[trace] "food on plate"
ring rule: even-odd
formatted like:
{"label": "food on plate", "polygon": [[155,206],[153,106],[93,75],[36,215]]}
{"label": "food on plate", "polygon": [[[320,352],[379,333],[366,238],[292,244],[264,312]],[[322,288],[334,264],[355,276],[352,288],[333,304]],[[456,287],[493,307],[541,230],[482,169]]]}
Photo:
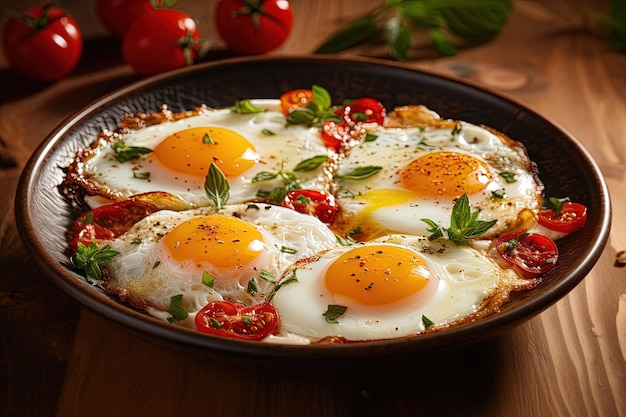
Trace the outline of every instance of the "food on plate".
{"label": "food on plate", "polygon": [[[419,219],[426,217],[440,224],[446,223],[457,197],[467,194],[473,207],[480,211],[479,220],[499,220],[483,237],[498,236],[507,231],[529,229],[535,221],[535,214],[541,206],[543,186],[537,176],[536,168],[520,144],[487,128],[460,121],[443,126],[436,118],[430,121],[399,127],[379,127],[370,131],[370,139],[351,149],[343,159],[336,175],[338,202],[343,209],[342,228],[347,231],[359,229],[358,238],[369,239],[391,233],[426,234],[426,225]],[[367,169],[379,168],[375,174],[365,178],[351,179],[350,172]]]}
{"label": "food on plate", "polygon": [[316,87],[285,92],[279,99],[244,99],[225,109],[200,108],[175,114],[163,107],[159,113],[125,115],[118,131],[103,131],[93,143],[78,152],[60,189],[79,206],[88,205],[68,232],[70,266],[86,275],[87,280],[157,318],[214,336],[287,344],[343,343],[404,337],[439,331],[497,313],[512,292],[533,289],[559,264],[556,240],[585,226],[587,207],[566,197],[545,196],[538,172],[522,144],[493,129],[457,120],[445,120],[426,107],[411,105],[388,110],[377,99],[366,97],[333,105],[328,90]]}
{"label": "food on plate", "polygon": [[141,219],[122,235],[106,240],[108,249],[119,253],[102,266],[103,274],[102,287],[138,308],[147,309],[153,314],[167,317],[172,297],[182,295],[182,305],[188,313],[195,313],[208,302],[226,300],[250,305],[262,302],[272,290],[276,282],[286,269],[298,259],[310,257],[321,251],[337,246],[336,236],[316,218],[279,206],[263,204],[225,205],[221,210],[211,207],[182,211],[159,210]]}
{"label": "food on plate", "polygon": [[315,340],[331,337],[340,337],[349,340],[389,339],[443,328],[459,321],[468,321],[497,310],[507,298],[510,291],[524,289],[534,286],[535,282],[522,279],[510,269],[501,268],[484,254],[472,247],[449,245],[440,240],[431,241],[425,236],[389,235],[373,240],[328,250],[316,256],[297,263],[285,276],[293,282],[281,287],[271,299],[280,316],[282,332],[297,334]]}
{"label": "food on plate", "polygon": [[[328,181],[324,172],[329,152],[313,128],[302,126],[286,126],[284,115],[277,110],[276,103],[257,101],[258,108],[251,105],[222,109],[201,108],[183,115],[172,114],[165,109],[162,117],[147,127],[142,115],[130,116],[118,132],[104,131],[89,147],[82,151],[69,167],[66,182],[78,185],[92,196],[99,196],[111,201],[120,201],[139,194],[149,194],[141,198],[162,205],[173,204],[188,208],[206,206],[210,203],[205,192],[205,184],[210,164],[215,163],[229,182],[231,203],[247,201],[256,198],[259,193],[278,194],[277,189],[286,193],[297,182],[299,187],[326,190]],[[175,202],[167,203],[159,193],[168,193]],[[136,116],[143,122],[133,122]],[[314,163],[300,165],[312,159]],[[279,202],[283,195],[277,196]]]}

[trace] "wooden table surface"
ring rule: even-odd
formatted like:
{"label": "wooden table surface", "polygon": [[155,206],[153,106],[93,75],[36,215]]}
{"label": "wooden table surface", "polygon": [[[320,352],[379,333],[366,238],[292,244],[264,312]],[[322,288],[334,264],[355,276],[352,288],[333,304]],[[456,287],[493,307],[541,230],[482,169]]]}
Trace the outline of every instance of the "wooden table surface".
{"label": "wooden table surface", "polygon": [[[58,2],[85,22],[87,42],[79,68],[69,77],[53,84],[36,83],[14,74],[0,56],[0,355],[0,416],[192,416],[196,415],[255,416],[581,416],[626,416],[626,270],[616,259],[626,247],[626,218],[621,204],[626,200],[626,55],[611,48],[600,29],[586,18],[588,10],[607,10],[608,2],[563,0],[540,1],[516,0],[511,18],[498,38],[487,44],[461,50],[455,57],[440,58],[424,47],[415,51],[406,65],[472,81],[515,99],[567,129],[585,145],[602,170],[612,196],[614,218],[607,248],[587,278],[565,297],[538,316],[486,343],[436,359],[416,358],[417,365],[362,373],[273,374],[209,363],[181,353],[153,346],[87,311],[43,277],[20,242],[15,223],[13,199],[19,175],[31,152],[58,123],[96,98],[140,78],[120,58],[119,45],[98,26],[89,2]],[[296,23],[289,41],[274,54],[308,54],[341,23],[382,2],[374,0],[292,0]],[[209,31],[212,1],[180,0],[177,7],[193,14],[201,22],[201,30]],[[345,52],[384,58],[377,49],[365,47]],[[217,40],[208,57],[226,56]]]}

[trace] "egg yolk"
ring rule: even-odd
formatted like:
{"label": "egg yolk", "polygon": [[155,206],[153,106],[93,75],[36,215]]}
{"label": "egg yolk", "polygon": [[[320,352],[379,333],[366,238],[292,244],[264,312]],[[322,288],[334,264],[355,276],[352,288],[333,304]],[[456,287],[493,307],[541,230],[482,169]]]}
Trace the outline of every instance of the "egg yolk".
{"label": "egg yolk", "polygon": [[167,167],[175,171],[194,176],[205,177],[212,162],[216,164],[226,177],[233,177],[241,174],[253,166],[259,159],[255,148],[247,139],[235,132],[227,129],[216,127],[198,127],[180,131],[167,137],[154,149],[154,153],[160,162]]}
{"label": "egg yolk", "polygon": [[401,183],[404,188],[423,196],[434,197],[456,197],[463,194],[472,194],[482,191],[492,179],[488,169],[485,163],[469,155],[452,152],[435,152],[417,158],[404,168],[401,173]]}
{"label": "egg yolk", "polygon": [[382,245],[368,245],[354,248],[343,254],[331,263],[325,273],[325,286],[336,297],[345,298],[361,304],[372,306],[386,305],[401,300],[418,292],[428,283],[430,273],[424,260],[414,252],[401,247]]}
{"label": "egg yolk", "polygon": [[251,262],[263,251],[264,245],[262,236],[258,229],[251,224],[236,218],[218,215],[212,216],[203,216],[192,218],[178,225],[163,237],[163,243],[173,257],[179,261],[191,259],[197,262],[207,262],[219,268],[238,268]]}

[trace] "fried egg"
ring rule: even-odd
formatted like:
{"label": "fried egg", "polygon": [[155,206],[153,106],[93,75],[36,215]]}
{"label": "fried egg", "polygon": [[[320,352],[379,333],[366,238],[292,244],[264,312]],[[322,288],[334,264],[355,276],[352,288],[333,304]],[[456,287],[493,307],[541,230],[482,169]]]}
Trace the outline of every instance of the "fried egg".
{"label": "fried egg", "polygon": [[191,315],[211,300],[224,300],[255,304],[264,300],[286,268],[302,257],[309,257],[322,250],[337,246],[336,236],[316,218],[279,206],[249,204],[227,206],[221,210],[203,208],[186,211],[161,210],[141,220],[122,236],[105,243],[120,253],[105,264],[106,278],[102,285],[107,291],[118,295],[135,306],[146,310],[157,317],[169,318],[168,309],[173,296],[182,295],[182,304]]}
{"label": "fried egg", "polygon": [[[324,145],[316,129],[298,125],[287,126],[285,116],[278,112],[278,100],[255,100],[254,104],[268,111],[257,113],[243,114],[230,109],[206,109],[188,117],[178,118],[137,129],[122,129],[120,133],[106,132],[86,151],[79,153],[78,158],[69,168],[68,180],[77,183],[87,190],[88,194],[101,196],[114,201],[147,193],[168,193],[178,197],[186,203],[188,208],[201,207],[210,204],[204,187],[210,165],[214,162],[229,182],[231,203],[241,203],[255,198],[260,190],[270,191],[281,186],[281,175],[269,180],[255,182],[253,178],[262,172],[276,174],[280,172],[291,172],[298,163],[309,158],[327,155],[329,151]],[[322,165],[314,170],[295,173],[301,187],[324,190],[326,181]],[[124,151],[137,152],[137,157],[121,163],[118,158]]]}
{"label": "fried egg", "polygon": [[512,270],[501,268],[481,252],[469,247],[449,246],[439,241],[430,241],[424,236],[389,235],[371,241],[329,250],[307,261],[300,262],[288,272],[272,298],[281,318],[281,335],[297,335],[310,342],[329,337],[341,337],[352,341],[396,338],[417,334],[429,329],[444,328],[497,310],[507,299],[510,291],[528,287],[531,283],[521,280]]}
{"label": "fried egg", "polygon": [[[449,227],[451,211],[457,198],[464,194],[468,195],[472,208],[480,211],[478,219],[487,221],[497,219],[497,223],[484,237],[495,236],[509,230],[529,228],[534,224],[535,214],[541,207],[541,195],[543,188],[536,174],[536,168],[520,144],[485,128],[464,122],[458,122],[452,127],[440,127],[428,129],[422,127],[380,128],[373,133],[375,139],[367,141],[352,149],[343,160],[336,177],[339,202],[344,211],[343,222],[336,226],[345,233],[351,233],[363,240],[394,232],[418,235],[428,234],[427,225],[420,220],[426,218],[444,227]],[[353,179],[352,174],[369,167],[380,167],[378,172],[364,179]]]}

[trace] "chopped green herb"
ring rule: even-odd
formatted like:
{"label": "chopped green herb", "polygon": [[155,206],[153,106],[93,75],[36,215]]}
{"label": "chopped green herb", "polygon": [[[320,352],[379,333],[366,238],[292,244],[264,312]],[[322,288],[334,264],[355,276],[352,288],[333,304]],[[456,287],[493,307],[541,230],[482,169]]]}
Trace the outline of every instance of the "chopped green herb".
{"label": "chopped green herb", "polygon": [[292,284],[298,282],[298,279],[296,275],[297,268],[292,269],[292,274],[281,282],[276,285],[272,293],[268,298],[268,302],[271,301],[275,293],[281,288],[286,285]]}
{"label": "chopped green herb", "polygon": [[262,134],[266,136],[274,136],[275,134],[274,132],[266,128],[263,128],[261,131]]}
{"label": "chopped green herb", "polygon": [[143,154],[148,154],[152,152],[152,149],[147,148],[143,147],[127,146],[122,140],[113,143],[112,148],[115,154],[115,157],[118,162],[127,162],[133,160],[137,158]]}
{"label": "chopped green herb", "polygon": [[249,114],[266,112],[267,110],[258,107],[252,104],[252,102],[248,99],[243,99],[245,100],[236,101],[233,109],[232,110],[237,113],[245,114]]}
{"label": "chopped green herb", "polygon": [[362,233],[362,228],[359,226],[349,232],[350,235],[353,235]]}
{"label": "chopped green herb", "polygon": [[177,294],[179,295],[172,296],[170,300],[170,305],[167,311],[173,316],[167,320],[170,322],[173,323],[178,323],[183,320],[187,318],[189,314],[182,304],[183,294]]}
{"label": "chopped green herb", "polygon": [[159,265],[160,267],[161,261],[155,261],[152,267],[152,269],[156,269]]}
{"label": "chopped green herb", "polygon": [[260,210],[259,206],[255,204],[248,204],[246,208],[246,210],[252,210],[250,209],[256,210]]}
{"label": "chopped green herb", "polygon": [[299,202],[305,204],[309,204],[311,203],[311,199],[302,194],[301,194],[295,199]]}
{"label": "chopped green herb", "polygon": [[365,137],[364,142],[372,142],[377,140],[378,139],[378,135],[373,134],[369,133],[367,133]]}
{"label": "chopped green herb", "polygon": [[512,183],[516,182],[516,174],[512,172],[506,171],[502,172],[500,172],[499,175],[501,177],[508,183]]}
{"label": "chopped green herb", "polygon": [[265,281],[275,283],[273,282],[277,282],[278,278],[273,274],[267,271],[263,270],[259,273],[259,278],[263,279]]}
{"label": "chopped green herb", "polygon": [[423,324],[424,324],[425,329],[429,329],[428,328],[433,326],[434,324],[434,322],[429,319],[429,318],[424,315],[422,315],[421,319]]}
{"label": "chopped green herb", "polygon": [[252,321],[249,316],[243,315],[242,316],[242,322],[247,325],[248,325],[252,324]]}
{"label": "chopped green herb", "polygon": [[495,199],[501,199],[505,197],[505,189],[498,189],[500,190],[496,190],[492,191],[492,197]]}
{"label": "chopped green herb", "polygon": [[78,242],[77,247],[77,251],[70,257],[70,261],[73,267],[84,272],[88,281],[93,284],[102,281],[102,276],[101,265],[121,253],[112,249],[107,245],[100,249],[96,243],[91,243],[88,247],[81,242]]}
{"label": "chopped green herb", "polygon": [[313,157],[309,158],[298,163],[294,169],[295,172],[305,172],[314,170],[318,168],[322,164],[328,161],[328,155],[318,155]]}
{"label": "chopped green herb", "polygon": [[253,276],[253,278],[249,280],[247,286],[246,290],[248,294],[252,295],[256,294],[259,290],[258,283],[257,283],[255,278]]}
{"label": "chopped green herb", "polygon": [[209,134],[210,133],[205,133],[203,137],[203,143],[208,144],[215,144],[214,140],[213,139]]}
{"label": "chopped green herb", "polygon": [[280,250],[282,253],[295,254],[298,252],[297,249],[285,246],[281,246]]}
{"label": "chopped green herb", "polygon": [[336,178],[341,179],[346,179],[359,180],[367,178],[372,176],[379,172],[383,168],[380,166],[365,166],[363,167],[358,167],[351,171],[345,174],[341,175],[337,175]]}
{"label": "chopped green herb", "polygon": [[204,285],[210,288],[213,288],[215,283],[216,277],[212,275],[205,271],[203,271],[201,280]]}
{"label": "chopped green herb", "polygon": [[137,179],[149,179],[150,175],[150,172],[141,172],[133,171],[133,177]]}
{"label": "chopped green herb", "polygon": [[136,237],[132,239],[131,244],[136,245],[138,245],[142,243],[142,239],[138,237]]}
{"label": "chopped green herb", "polygon": [[263,171],[258,173],[252,178],[251,182],[253,183],[271,180],[277,178],[279,174],[280,173],[274,173],[266,171]]}
{"label": "chopped green herb", "polygon": [[214,318],[210,318],[210,322],[213,327],[217,329],[221,329],[223,326],[223,324],[215,319]]}
{"label": "chopped green herb", "polygon": [[571,201],[569,197],[562,198],[550,197],[548,199],[553,206],[553,210],[556,215],[559,215],[565,203]]}
{"label": "chopped green herb", "polygon": [[93,212],[89,212],[85,217],[83,221],[83,224],[89,224],[93,223],[94,215],[94,213]]}
{"label": "chopped green herb", "polygon": [[340,117],[334,114],[330,94],[322,87],[313,84],[312,89],[312,99],[308,102],[306,107],[294,109],[287,117],[287,121],[288,125],[295,124],[302,124],[310,126],[319,126],[325,121],[340,121]]}
{"label": "chopped green herb", "polygon": [[327,308],[326,312],[322,314],[327,322],[333,324],[338,323],[338,319],[344,314],[347,309],[346,306],[330,304]]}

